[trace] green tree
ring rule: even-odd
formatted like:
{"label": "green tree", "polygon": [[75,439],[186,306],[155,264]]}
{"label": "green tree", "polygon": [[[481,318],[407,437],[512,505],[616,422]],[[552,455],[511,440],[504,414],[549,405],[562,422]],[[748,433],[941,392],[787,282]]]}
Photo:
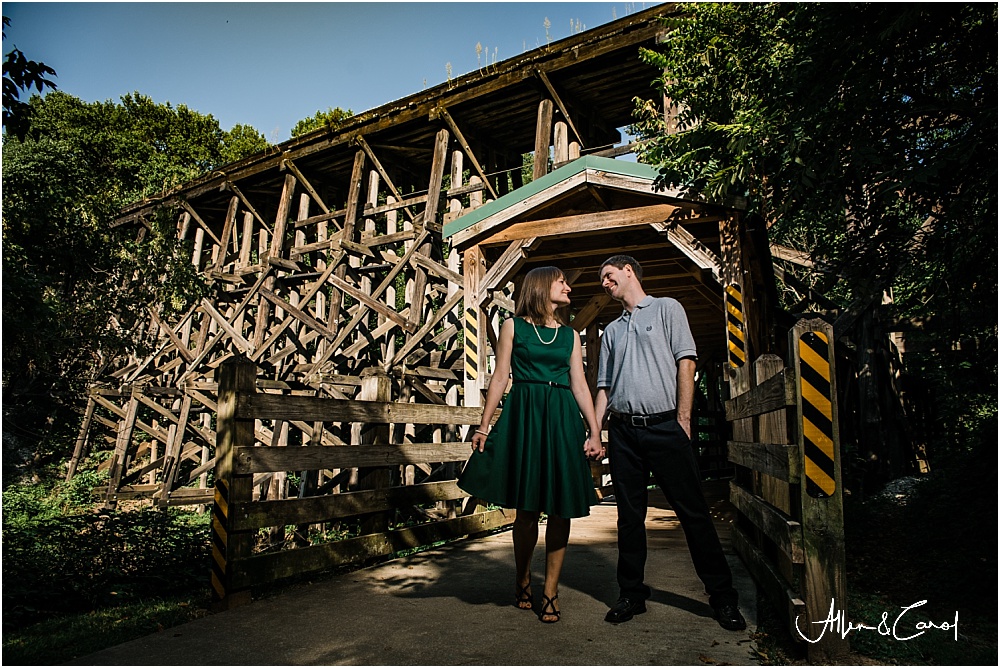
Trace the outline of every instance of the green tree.
{"label": "green tree", "polygon": [[765,219],[771,239],[806,250],[847,279],[829,285],[831,295],[845,305],[855,299],[879,300],[884,290],[892,289],[897,317],[937,320],[937,327],[923,336],[930,353],[907,355],[908,365],[940,393],[939,436],[950,445],[974,444],[996,424],[997,242],[997,8],[995,4],[739,4],[687,4],[685,18],[670,21],[668,39],[655,51],[644,51],[643,57],[664,74],[657,80],[665,95],[678,105],[677,132],[669,133],[655,104],[639,102],[636,130],[648,141],[640,159],[661,168],[660,184],[722,202],[745,197],[749,210]]}
{"label": "green tree", "polygon": [[[2,123],[5,130],[12,135],[22,136],[25,128],[28,104],[20,100],[20,93],[35,87],[39,93],[46,87],[54,89],[58,86],[46,76],[55,76],[56,72],[44,63],[28,60],[22,52],[15,47],[5,57],[3,65]],[[10,18],[2,17],[4,29],[10,24]],[[7,39],[4,31],[2,39]]]}
{"label": "green tree", "polygon": [[223,132],[213,117],[167,104],[157,104],[138,93],[126,96],[120,102],[88,103],[58,91],[30,98],[24,137],[6,136],[3,145],[3,406],[4,454],[7,465],[29,458],[39,467],[64,455],[79,420],[74,410],[82,391],[124,351],[143,352],[139,326],[148,319],[148,306],[180,311],[205,289],[189,263],[190,251],[176,240],[175,221],[165,217],[146,221],[142,227],[111,226],[122,206],[165,190],[267,147],[263,137],[243,125]]}
{"label": "green tree", "polygon": [[354,116],[354,112],[349,109],[345,110],[339,107],[333,108],[329,108],[325,111],[318,110],[314,116],[298,121],[291,131],[291,136],[295,138],[316,130],[324,128],[337,129],[343,121]]}

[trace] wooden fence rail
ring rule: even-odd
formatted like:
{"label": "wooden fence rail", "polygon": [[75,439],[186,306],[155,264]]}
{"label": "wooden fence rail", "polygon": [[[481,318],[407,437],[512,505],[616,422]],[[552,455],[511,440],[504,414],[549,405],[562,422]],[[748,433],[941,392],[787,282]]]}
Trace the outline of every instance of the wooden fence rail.
{"label": "wooden fence rail", "polygon": [[[513,512],[483,510],[477,500],[469,499],[462,512],[414,526],[390,529],[386,512],[440,502],[456,502],[470,497],[456,485],[457,464],[466,460],[472,451],[469,442],[389,444],[389,425],[438,425],[454,428],[479,424],[482,409],[428,404],[391,403],[388,379],[377,371],[363,379],[361,401],[257,393],[257,367],[247,360],[229,360],[220,367],[213,523],[213,557],[212,582],[216,608],[222,609],[249,602],[249,587],[287,577],[363,561],[457,537],[485,532],[511,524]],[[357,471],[365,489],[303,498],[253,501],[255,475],[283,472],[306,472],[326,469]],[[254,421],[263,419],[311,423],[330,422],[359,424],[359,441],[341,445],[311,444],[298,447],[255,446]],[[359,521],[361,536],[312,546],[298,531],[296,548],[254,554],[258,532],[269,527],[300,527],[343,520]],[[412,465],[436,465],[446,479],[406,485],[399,468]]]}
{"label": "wooden fence rail", "polygon": [[733,421],[736,440],[728,442],[728,459],[748,475],[739,475],[730,483],[731,500],[739,512],[732,532],[733,544],[760,586],[785,615],[792,637],[806,641],[810,663],[825,664],[845,654],[848,646],[839,633],[821,633],[831,609],[847,610],[844,575],[843,514],[832,327],[819,319],[799,322],[789,334],[789,369],[776,354],[761,356],[751,367],[739,367],[737,382],[749,387],[752,372],[756,386],[726,402],[726,419]]}

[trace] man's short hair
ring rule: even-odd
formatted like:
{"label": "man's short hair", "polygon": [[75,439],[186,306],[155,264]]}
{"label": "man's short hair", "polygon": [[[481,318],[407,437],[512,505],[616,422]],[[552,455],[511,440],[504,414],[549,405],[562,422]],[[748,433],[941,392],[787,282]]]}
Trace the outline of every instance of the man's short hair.
{"label": "man's short hair", "polygon": [[604,261],[599,269],[599,273],[603,272],[603,268],[610,265],[622,270],[627,265],[631,266],[637,279],[641,282],[642,278],[642,268],[636,259],[630,255],[622,254],[611,256]]}

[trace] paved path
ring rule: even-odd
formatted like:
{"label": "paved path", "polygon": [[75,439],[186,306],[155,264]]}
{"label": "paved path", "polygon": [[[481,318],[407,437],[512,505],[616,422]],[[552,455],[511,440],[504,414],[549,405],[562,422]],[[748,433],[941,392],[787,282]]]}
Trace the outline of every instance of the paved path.
{"label": "paved path", "polygon": [[[587,518],[574,521],[560,592],[562,622],[542,625],[534,614],[513,607],[513,567],[509,531],[474,541],[466,541],[307,585],[291,587],[277,595],[83,657],[73,662],[80,665],[705,665],[754,665],[749,634],[756,626],[756,600],[753,582],[729,548],[728,527],[732,509],[724,502],[712,502],[741,598],[741,608],[750,623],[747,632],[728,632],[719,627],[693,569],[681,528],[662,497],[656,494],[647,522],[650,549],[646,582],[655,590],[646,613],[618,626],[603,622],[604,614],[617,597],[615,528],[616,512],[613,502],[605,501]],[[536,580],[545,571],[542,547],[537,548],[533,565]]]}

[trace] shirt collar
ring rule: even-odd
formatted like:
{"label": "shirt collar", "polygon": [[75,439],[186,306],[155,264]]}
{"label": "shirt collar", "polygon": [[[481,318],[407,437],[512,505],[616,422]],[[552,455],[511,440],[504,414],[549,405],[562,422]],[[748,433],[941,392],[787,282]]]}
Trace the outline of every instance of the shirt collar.
{"label": "shirt collar", "polygon": [[[638,309],[647,307],[651,305],[654,299],[652,296],[647,294],[636,306],[635,308]],[[622,315],[618,318],[621,320],[628,320],[632,315],[627,309],[623,309]]]}

